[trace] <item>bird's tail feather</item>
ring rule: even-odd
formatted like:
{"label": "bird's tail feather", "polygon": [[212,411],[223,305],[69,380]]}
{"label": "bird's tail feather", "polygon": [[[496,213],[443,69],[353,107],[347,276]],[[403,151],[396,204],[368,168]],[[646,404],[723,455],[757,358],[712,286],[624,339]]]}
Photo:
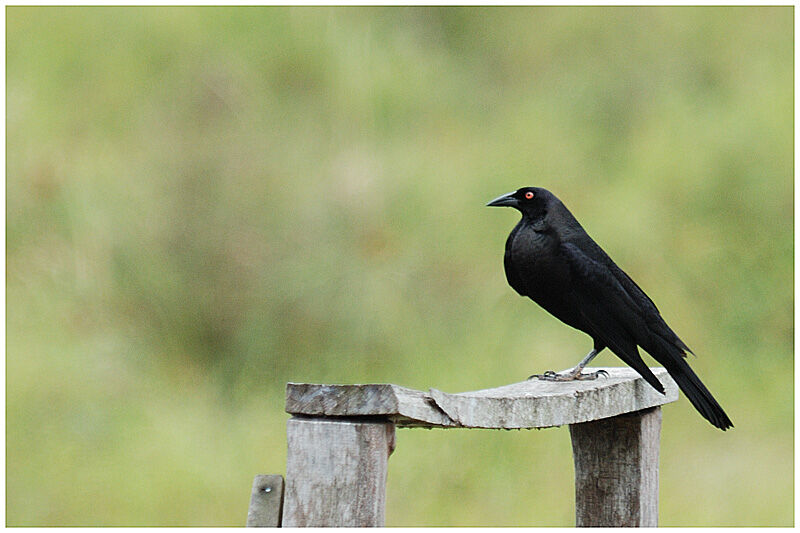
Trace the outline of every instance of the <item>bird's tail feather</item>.
{"label": "bird's tail feather", "polygon": [[680,389],[700,414],[716,427],[724,431],[734,425],[721,407],[684,359],[678,358],[665,367]]}
{"label": "bird's tail feather", "polygon": [[637,353],[637,357],[633,358],[623,359],[626,363],[639,373],[649,384],[662,394],[665,393],[664,387],[658,379],[652,372]]}

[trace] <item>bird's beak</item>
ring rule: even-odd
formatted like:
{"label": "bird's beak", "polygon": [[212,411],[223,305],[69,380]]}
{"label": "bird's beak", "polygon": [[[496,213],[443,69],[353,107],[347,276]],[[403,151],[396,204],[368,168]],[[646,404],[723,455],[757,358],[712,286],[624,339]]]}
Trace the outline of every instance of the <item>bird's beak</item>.
{"label": "bird's beak", "polygon": [[490,207],[494,206],[499,207],[499,206],[512,207],[518,207],[519,201],[514,197],[515,191],[503,195],[493,200],[485,205]]}

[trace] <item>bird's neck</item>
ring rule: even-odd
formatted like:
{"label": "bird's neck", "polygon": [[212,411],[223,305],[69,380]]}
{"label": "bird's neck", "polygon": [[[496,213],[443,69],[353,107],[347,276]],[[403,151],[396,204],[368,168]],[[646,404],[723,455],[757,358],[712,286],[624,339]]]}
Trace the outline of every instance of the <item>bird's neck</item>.
{"label": "bird's neck", "polygon": [[519,223],[519,226],[531,229],[538,232],[544,232],[548,230],[549,226],[546,216],[542,214],[534,215],[524,213]]}

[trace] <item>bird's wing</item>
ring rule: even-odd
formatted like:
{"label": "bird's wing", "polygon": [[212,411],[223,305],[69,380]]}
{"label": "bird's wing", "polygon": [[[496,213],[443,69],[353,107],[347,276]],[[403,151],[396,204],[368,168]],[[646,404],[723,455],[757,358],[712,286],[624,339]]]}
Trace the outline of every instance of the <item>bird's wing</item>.
{"label": "bird's wing", "polygon": [[643,311],[640,306],[606,265],[590,257],[575,244],[567,242],[561,244],[560,251],[569,265],[572,279],[572,285],[570,293],[571,304],[580,312],[584,320],[592,329],[590,334],[608,347],[627,364],[636,370],[656,389],[663,392],[663,387],[644,362],[639,354],[637,345],[645,342],[649,329]]}
{"label": "bird's wing", "polygon": [[677,348],[682,357],[686,357],[686,352],[693,353],[689,347],[678,337],[666,323],[661,316],[655,304],[643,290],[621,269],[616,264],[610,261],[609,268],[610,272],[642,310],[642,313],[649,327],[650,332],[659,337],[660,341],[662,341]]}

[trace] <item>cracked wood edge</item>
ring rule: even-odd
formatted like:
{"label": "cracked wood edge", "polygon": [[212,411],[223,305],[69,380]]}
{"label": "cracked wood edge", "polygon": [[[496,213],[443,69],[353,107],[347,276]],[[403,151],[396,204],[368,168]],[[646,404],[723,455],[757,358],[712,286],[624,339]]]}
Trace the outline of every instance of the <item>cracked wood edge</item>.
{"label": "cracked wood edge", "polygon": [[286,390],[286,412],[293,415],[339,417],[386,417],[402,427],[453,427],[458,425],[447,416],[427,393],[392,384],[338,385],[325,385],[294,383],[288,383]]}

